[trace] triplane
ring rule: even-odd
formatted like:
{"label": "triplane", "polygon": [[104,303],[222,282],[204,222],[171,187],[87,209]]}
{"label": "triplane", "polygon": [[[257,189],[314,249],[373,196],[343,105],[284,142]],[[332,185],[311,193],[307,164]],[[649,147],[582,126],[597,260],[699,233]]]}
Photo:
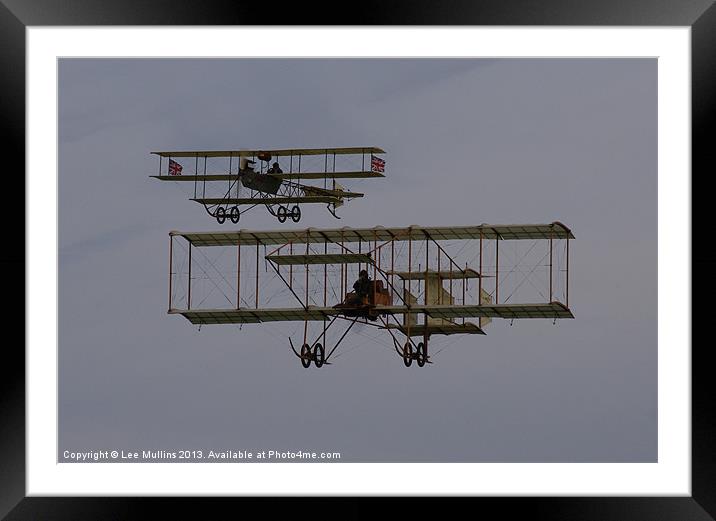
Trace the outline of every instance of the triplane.
{"label": "triplane", "polygon": [[[336,180],[384,177],[385,160],[378,155],[385,151],[376,147],[350,147],[346,148],[211,151],[164,151],[151,153],[159,156],[159,174],[151,177],[164,181],[193,182],[193,195],[189,199],[202,205],[208,213],[221,224],[229,220],[234,224],[238,223],[242,214],[258,206],[263,206],[282,223],[290,219],[294,222],[301,220],[301,204],[325,204],[332,215],[337,218],[336,210],[348,200],[363,197],[363,193],[349,191]],[[193,173],[186,174],[180,161],[194,163]],[[323,180],[323,187],[304,183],[308,180]],[[207,171],[207,164],[210,159],[216,171]],[[249,193],[242,193],[242,188],[246,188]]]}
{"label": "triplane", "polygon": [[[262,231],[204,232],[170,232],[169,261],[169,314],[181,314],[193,324],[266,324],[285,321],[303,322],[302,340],[298,350],[289,336],[289,346],[304,367],[329,365],[331,357],[357,322],[377,329],[389,336],[394,350],[406,366],[433,363],[429,348],[432,336],[471,334],[485,335],[484,328],[495,318],[514,320],[526,318],[559,319],[574,317],[569,307],[569,243],[574,237],[570,229],[557,221],[547,224],[458,226],[454,227],[351,228]],[[200,254],[210,265],[197,268],[197,253],[211,247],[212,255]],[[290,302],[280,306],[267,306],[282,291]],[[212,295],[224,303],[221,307],[209,302]],[[309,325],[316,330],[314,336],[309,335]],[[521,244],[525,251],[517,253],[516,246]],[[223,257],[224,267],[217,265]]]}

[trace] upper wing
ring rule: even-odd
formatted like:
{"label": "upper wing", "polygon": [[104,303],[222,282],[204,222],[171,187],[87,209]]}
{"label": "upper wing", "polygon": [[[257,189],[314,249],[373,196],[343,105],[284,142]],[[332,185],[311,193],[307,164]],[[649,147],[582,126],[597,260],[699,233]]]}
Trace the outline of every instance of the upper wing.
{"label": "upper wing", "polygon": [[[427,237],[438,240],[493,239],[498,238],[504,240],[537,239],[575,239],[571,230],[558,221],[550,224],[520,225],[486,225],[443,227],[427,227],[413,226],[401,228],[385,228],[380,226],[373,228],[354,228],[324,229],[314,228],[298,231],[291,230],[257,231],[243,230],[239,232],[183,232],[175,231],[171,234],[182,236],[196,246],[222,246],[235,245],[239,242],[250,241],[258,241],[263,244],[285,244],[289,242],[309,243],[373,241],[384,241],[394,239],[399,241],[423,239]],[[264,203],[263,199],[253,199],[252,203]],[[224,200],[216,199],[216,204]]]}
{"label": "upper wing", "polygon": [[[368,171],[348,171],[344,172],[298,172],[275,174],[263,174],[275,178],[283,180],[300,179],[331,179],[364,178],[385,177],[383,173]],[[208,181],[231,181],[241,177],[235,173],[232,174],[224,173],[222,174],[200,174],[178,175],[151,175],[150,177],[165,181]]]}
{"label": "upper wing", "polygon": [[341,147],[339,148],[321,148],[287,149],[267,149],[245,150],[209,150],[187,151],[155,151],[150,153],[164,157],[171,157],[175,158],[182,157],[252,157],[262,153],[269,153],[274,156],[311,155],[322,155],[329,154],[344,155],[373,153],[378,154],[386,152],[379,147]]}

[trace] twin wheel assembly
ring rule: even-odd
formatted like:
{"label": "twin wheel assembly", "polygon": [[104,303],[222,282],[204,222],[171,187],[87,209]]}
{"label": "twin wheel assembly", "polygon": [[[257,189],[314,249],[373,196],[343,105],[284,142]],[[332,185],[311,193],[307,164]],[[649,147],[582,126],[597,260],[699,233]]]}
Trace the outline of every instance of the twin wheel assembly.
{"label": "twin wheel assembly", "polygon": [[313,360],[316,367],[319,368],[323,366],[326,360],[325,353],[325,349],[321,343],[316,343],[313,348],[307,344],[303,344],[300,354],[301,362],[304,368],[308,368]]}
{"label": "twin wheel assembly", "polygon": [[[237,205],[230,208],[228,213],[228,217],[234,225],[239,222],[240,218],[240,211]],[[219,206],[216,211],[215,216],[218,223],[222,224],[226,221],[227,217],[227,210],[223,207]]]}
{"label": "twin wheel assembly", "polygon": [[427,361],[427,352],[426,345],[422,342],[418,343],[414,352],[412,343],[409,340],[405,345],[402,353],[404,365],[408,367],[412,365],[413,360],[416,360],[418,366],[423,367]]}
{"label": "twin wheel assembly", "polygon": [[279,222],[284,223],[289,216],[294,222],[299,222],[301,215],[301,211],[298,205],[294,205],[289,213],[287,206],[280,205],[276,213]]}

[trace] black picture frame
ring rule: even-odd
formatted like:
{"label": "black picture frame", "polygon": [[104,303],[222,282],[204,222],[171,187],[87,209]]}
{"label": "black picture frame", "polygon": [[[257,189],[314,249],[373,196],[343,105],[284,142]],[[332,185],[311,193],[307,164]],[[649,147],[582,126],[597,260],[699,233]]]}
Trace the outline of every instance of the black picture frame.
{"label": "black picture frame", "polygon": [[[162,508],[163,517],[194,517],[219,503],[230,508],[239,500],[242,510],[255,506],[264,509],[265,501],[257,498],[53,498],[25,497],[25,407],[24,292],[25,256],[24,243],[17,240],[22,215],[24,237],[24,184],[19,173],[25,170],[25,30],[27,26],[62,25],[290,25],[297,24],[362,25],[460,25],[691,26],[692,36],[692,193],[697,197],[707,197],[706,181],[713,172],[713,145],[708,141],[716,122],[716,8],[711,0],[673,1],[663,0],[553,0],[425,1],[364,1],[349,11],[333,2],[285,3],[233,1],[97,0],[0,0],[0,129],[4,153],[14,161],[6,171],[5,190],[13,195],[0,204],[3,225],[13,231],[14,241],[6,239],[0,254],[3,271],[1,305],[6,324],[0,383],[0,515],[9,520],[40,519],[135,519],[156,508]],[[692,467],[692,495],[688,497],[554,497],[454,498],[431,503],[444,514],[446,508],[467,507],[474,512],[499,511],[500,518],[522,517],[555,520],[629,519],[702,520],[716,519],[716,417],[713,397],[716,393],[706,342],[698,341],[697,332],[704,329],[707,307],[694,298],[692,305]],[[271,514],[280,514],[284,508],[300,512],[323,511],[361,519],[375,512],[374,498],[344,498],[339,506],[336,498],[272,499]],[[708,272],[716,266],[716,252],[707,239],[692,243],[692,280],[697,281],[695,297],[713,294],[713,276]],[[699,239],[708,217],[694,198],[692,202],[692,238]],[[421,497],[401,501],[402,514],[426,513],[426,503]]]}

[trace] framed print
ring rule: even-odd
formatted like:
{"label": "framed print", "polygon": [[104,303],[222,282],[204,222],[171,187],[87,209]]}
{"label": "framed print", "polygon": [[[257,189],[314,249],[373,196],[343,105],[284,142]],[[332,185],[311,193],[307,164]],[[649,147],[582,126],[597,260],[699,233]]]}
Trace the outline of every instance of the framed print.
{"label": "framed print", "polygon": [[[25,273],[25,344],[13,340],[5,382],[1,511],[9,519],[110,517],[120,509],[133,517],[162,495],[161,507],[188,509],[181,496],[227,497],[249,503],[254,496],[349,497],[355,516],[368,513],[372,496],[464,498],[511,513],[547,519],[713,519],[713,418],[705,348],[692,332],[692,285],[713,261],[711,248],[691,250],[706,220],[691,208],[692,171],[705,170],[712,119],[715,9],[707,2],[681,7],[641,3],[563,8],[537,14],[511,3],[443,11],[425,2],[401,9],[376,6],[350,26],[322,13],[315,21],[282,9],[270,21],[249,4],[183,5],[171,10],[96,2],[55,8],[51,3],[3,3],[3,129],[13,186],[7,212],[8,232],[2,260],[8,274]],[[6,310],[19,312],[20,276],[9,276]],[[10,224],[25,215],[23,241]]]}

